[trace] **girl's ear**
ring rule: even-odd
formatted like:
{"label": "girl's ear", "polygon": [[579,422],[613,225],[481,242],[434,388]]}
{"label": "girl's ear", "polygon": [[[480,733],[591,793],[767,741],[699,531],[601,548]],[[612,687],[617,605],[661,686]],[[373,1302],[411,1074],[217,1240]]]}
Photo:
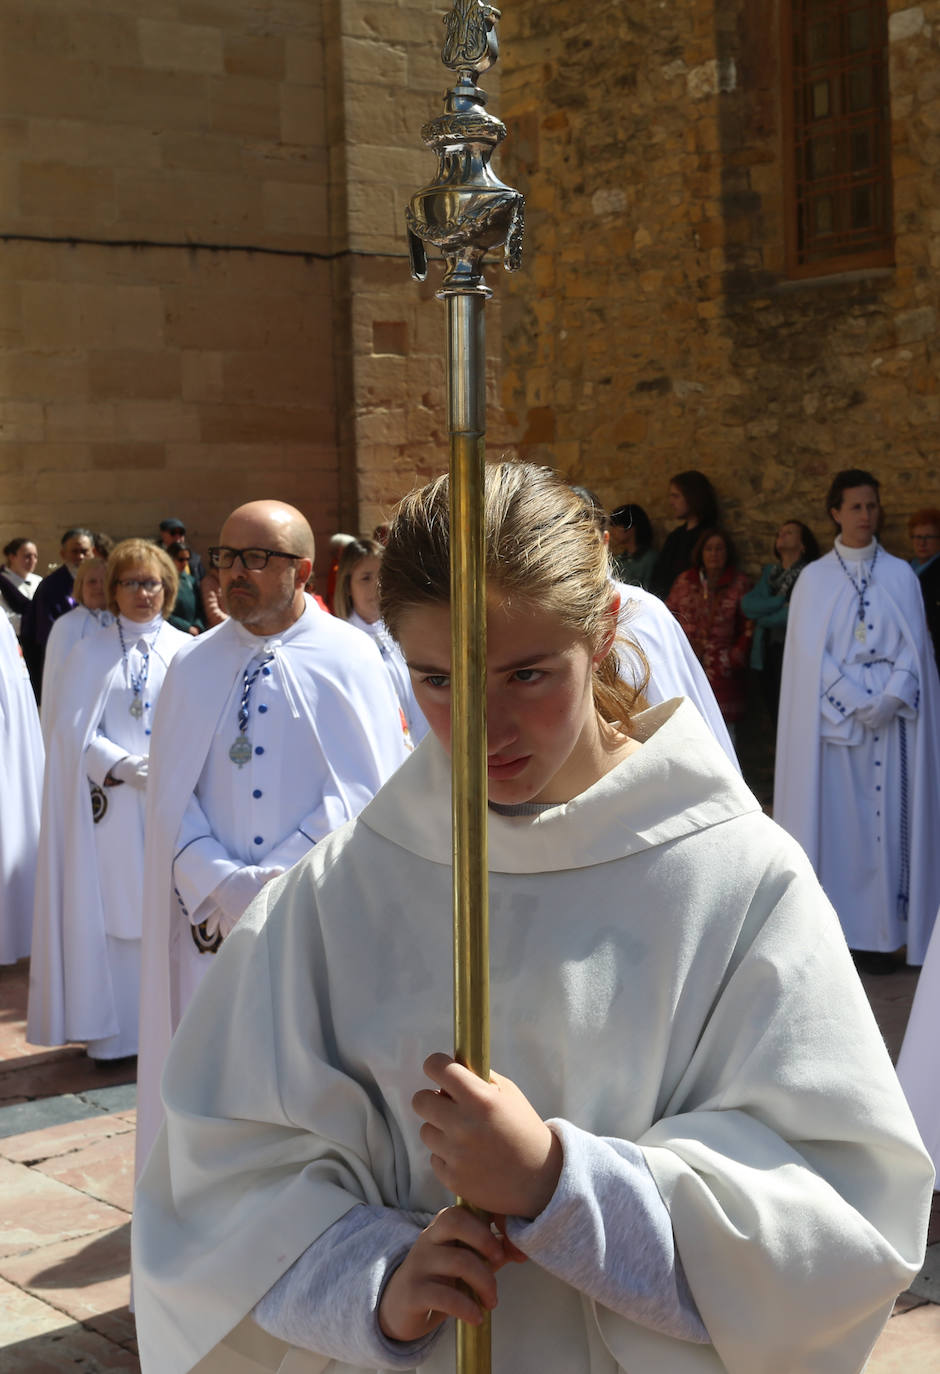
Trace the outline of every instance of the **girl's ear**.
{"label": "girl's ear", "polygon": [[595,667],[603,661],[611,651],[616,637],[621,600],[620,592],[612,592],[609,601],[605,618],[606,626],[603,637],[598,649],[592,657],[592,662]]}

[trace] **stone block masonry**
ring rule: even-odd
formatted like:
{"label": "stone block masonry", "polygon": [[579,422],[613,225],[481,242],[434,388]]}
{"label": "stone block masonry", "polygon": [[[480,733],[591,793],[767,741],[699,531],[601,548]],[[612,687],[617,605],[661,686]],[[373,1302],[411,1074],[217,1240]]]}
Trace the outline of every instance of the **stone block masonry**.
{"label": "stone block masonry", "polygon": [[711,475],[751,571],[771,556],[773,531],[784,518],[804,519],[829,541],[832,534],[820,505],[831,473],[842,466],[869,466],[882,478],[888,548],[908,556],[904,520],[915,505],[940,502],[940,328],[936,265],[940,258],[940,81],[937,77],[940,4],[888,4],[894,181],[895,267],[819,280],[788,281],[785,273],[779,10],[735,0],[697,0],[680,6],[600,0],[581,16],[557,0],[518,0],[503,12],[502,116],[514,132],[505,149],[505,177],[527,194],[527,235],[535,269],[510,280],[505,307],[502,382],[507,425],[519,450],[555,464],[614,504],[631,499],[645,505],[663,534],[668,527],[666,484],[669,474],[694,465]]}

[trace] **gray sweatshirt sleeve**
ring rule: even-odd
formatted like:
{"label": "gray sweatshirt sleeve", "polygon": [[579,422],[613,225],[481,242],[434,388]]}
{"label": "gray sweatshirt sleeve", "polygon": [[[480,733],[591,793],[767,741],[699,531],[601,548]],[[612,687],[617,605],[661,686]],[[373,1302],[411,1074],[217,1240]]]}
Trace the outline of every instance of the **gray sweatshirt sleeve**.
{"label": "gray sweatshirt sleeve", "polygon": [[326,1230],[279,1279],[253,1309],[253,1320],[270,1334],[290,1344],[358,1367],[411,1370],[425,1359],[441,1333],[442,1326],[416,1342],[404,1343],[389,1341],[379,1327],[377,1312],[385,1285],[431,1216],[359,1203]]}
{"label": "gray sweatshirt sleeve", "polygon": [[[532,1222],[513,1217],[506,1222],[509,1238],[534,1262],[599,1303],[637,1323],[677,1339],[704,1344],[709,1341],[676,1252],[669,1214],[639,1148],[624,1140],[593,1136],[560,1119],[549,1123],[563,1145],[564,1165],[554,1195],[545,1209]],[[377,1312],[384,1286],[431,1216],[358,1204],[317,1239],[256,1305],[252,1316],[265,1331],[289,1343],[352,1364],[411,1370],[427,1356],[443,1328],[414,1343],[389,1342],[378,1325]]]}
{"label": "gray sweatshirt sleeve", "polygon": [[532,1221],[509,1218],[506,1231],[511,1241],[533,1261],[589,1297],[634,1322],[674,1338],[699,1343],[710,1341],[689,1289],[675,1246],[670,1216],[640,1149],[627,1140],[594,1136],[561,1119],[547,1122],[562,1144],[565,1160],[556,1190],[546,1208]]}

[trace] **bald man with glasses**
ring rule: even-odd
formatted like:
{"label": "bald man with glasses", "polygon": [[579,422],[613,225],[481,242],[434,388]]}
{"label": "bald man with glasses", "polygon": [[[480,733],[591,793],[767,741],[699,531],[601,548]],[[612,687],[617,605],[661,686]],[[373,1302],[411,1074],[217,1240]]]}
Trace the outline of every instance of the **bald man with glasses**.
{"label": "bald man with glasses", "polygon": [[210,565],[217,570],[227,621],[185,647],[168,674],[154,725],[148,795],[144,969],[139,1071],[138,1168],[142,1166],[160,1124],[159,1080],[170,1036],[223,941],[262,886],[295,864],[318,840],[359,812],[408,753],[400,712],[375,644],[352,627],[322,611],[304,589],[312,571],[315,541],[302,512],[280,502],[260,501],[239,507],[224,523],[218,545],[209,550]]}

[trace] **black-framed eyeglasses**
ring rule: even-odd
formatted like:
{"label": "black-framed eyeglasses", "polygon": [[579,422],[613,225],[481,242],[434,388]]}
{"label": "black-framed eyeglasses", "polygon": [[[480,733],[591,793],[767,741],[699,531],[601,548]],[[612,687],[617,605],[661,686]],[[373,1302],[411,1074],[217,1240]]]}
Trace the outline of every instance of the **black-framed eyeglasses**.
{"label": "black-framed eyeglasses", "polygon": [[135,593],[140,590],[144,591],[149,595],[155,594],[163,585],[162,581],[158,579],[147,579],[143,580],[135,579],[118,579],[117,585]]}
{"label": "black-framed eyeglasses", "polygon": [[295,561],[302,559],[305,555],[296,555],[279,551],[260,548],[238,549],[226,546],[219,546],[208,549],[209,562],[213,568],[227,570],[234,566],[236,559],[240,559],[245,570],[256,571],[264,569],[272,556]]}

